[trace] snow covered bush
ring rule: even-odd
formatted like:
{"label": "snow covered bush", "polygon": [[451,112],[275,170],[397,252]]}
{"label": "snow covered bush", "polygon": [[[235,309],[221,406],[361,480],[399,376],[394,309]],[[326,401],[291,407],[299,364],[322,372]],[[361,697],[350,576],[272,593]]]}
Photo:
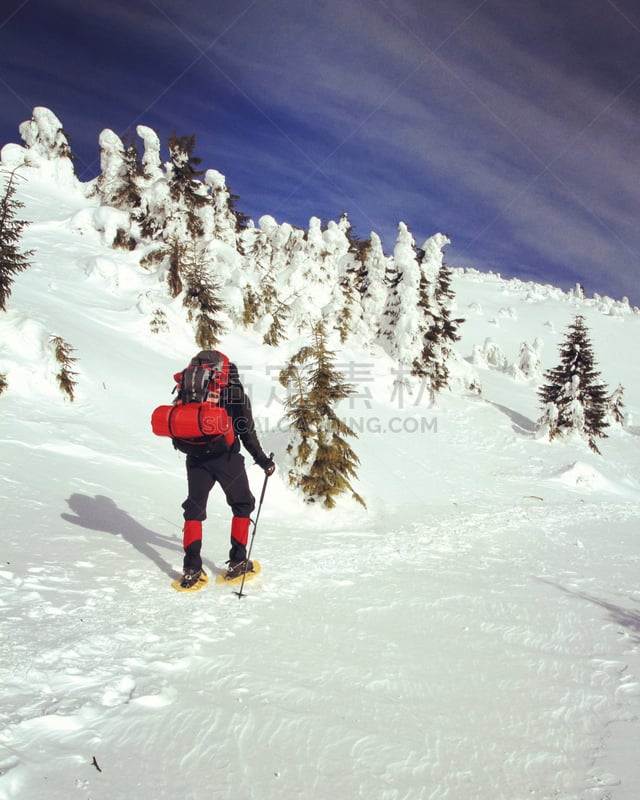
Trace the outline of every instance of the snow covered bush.
{"label": "snow covered bush", "polygon": [[520,374],[527,379],[533,379],[541,377],[541,359],[540,354],[542,345],[540,340],[536,338],[532,345],[526,342],[522,342],[520,346],[519,357],[517,366]]}
{"label": "snow covered bush", "polygon": [[628,423],[628,416],[624,409],[623,397],[624,393],[624,389],[621,384],[616,389],[606,400],[606,418],[610,425],[616,425],[623,426]]}

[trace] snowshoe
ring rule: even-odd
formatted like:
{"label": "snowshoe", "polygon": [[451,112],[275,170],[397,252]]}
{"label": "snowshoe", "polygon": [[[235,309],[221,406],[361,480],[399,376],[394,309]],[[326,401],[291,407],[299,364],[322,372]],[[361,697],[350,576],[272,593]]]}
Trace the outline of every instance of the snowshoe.
{"label": "snowshoe", "polygon": [[246,561],[240,562],[228,562],[228,567],[227,571],[219,573],[216,577],[216,584],[240,584],[245,581],[249,581],[256,577],[261,571],[261,566],[259,561],[249,561],[247,565],[247,572],[244,571]]}
{"label": "snowshoe", "polygon": [[203,569],[199,569],[187,568],[182,576],[180,577],[172,583],[173,588],[179,591],[197,591],[205,586],[208,582],[208,577]]}
{"label": "snowshoe", "polygon": [[245,572],[249,573],[254,571],[254,565],[252,561],[246,559],[235,562],[229,562],[228,568],[224,578],[227,580],[233,580],[242,576]]}

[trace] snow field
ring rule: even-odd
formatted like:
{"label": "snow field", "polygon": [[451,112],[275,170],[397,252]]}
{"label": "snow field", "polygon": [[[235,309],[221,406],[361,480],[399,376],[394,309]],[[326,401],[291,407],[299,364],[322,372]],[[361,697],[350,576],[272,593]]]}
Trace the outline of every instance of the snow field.
{"label": "snow field", "polygon": [[[346,348],[340,358],[359,384],[360,395],[343,413],[366,422],[353,446],[361,461],[356,489],[368,501],[366,512],[345,498],[333,512],[306,505],[286,486],[282,406],[273,397],[277,372],[300,341],[266,349],[250,331],[231,331],[220,346],[240,364],[268,450],[274,450],[279,469],[270,480],[253,551],[264,567],[243,599],[212,583],[199,594],[177,595],[168,586],[181,567],[181,504],[186,492],[183,459],[150,432],[152,408],[170,399],[171,377],[195,349],[179,303],[168,302],[156,277],[137,266],[136,255],[111,250],[87,199],[36,170],[23,195],[33,222],[26,244],[39,252],[34,267],[16,281],[8,312],[0,318],[0,371],[8,373],[9,388],[0,399],[2,554],[0,561],[0,799],[105,800],[152,797],[324,800],[328,797],[386,800],[636,800],[640,787],[640,603],[638,538],[640,371],[635,354],[640,317],[621,302],[573,297],[553,289],[460,270],[454,279],[458,315],[466,317],[458,347],[460,375],[475,369],[483,394],[466,391],[462,380],[431,409],[416,387],[400,401],[390,361],[376,349]],[[586,316],[605,381],[625,384],[630,423],[603,440],[601,458],[580,441],[545,442],[537,433],[536,379],[524,380],[513,369],[521,342],[541,341],[542,369],[552,367],[565,326],[577,311]],[[204,563],[212,573],[222,568],[228,549],[229,512],[214,489],[205,528]],[[73,405],[60,396],[47,343],[53,333],[77,347],[79,382]],[[470,363],[489,338],[505,355],[503,367]],[[149,317],[158,302],[168,314],[170,333],[150,334]],[[251,485],[258,496],[264,474],[249,465]]]}

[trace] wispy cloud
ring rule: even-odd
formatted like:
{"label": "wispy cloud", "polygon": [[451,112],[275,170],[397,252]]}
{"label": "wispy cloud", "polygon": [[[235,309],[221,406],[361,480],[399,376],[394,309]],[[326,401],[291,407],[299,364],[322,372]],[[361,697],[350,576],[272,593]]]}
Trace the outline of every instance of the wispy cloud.
{"label": "wispy cloud", "polygon": [[[575,0],[547,9],[538,4],[514,4],[506,0],[452,0],[448,3],[388,0],[300,4],[285,0],[193,2],[177,5],[166,0],[89,4],[80,11],[73,0],[30,1],[0,32],[0,41],[18,30],[31,31],[12,51],[12,66],[0,71],[0,89],[13,113],[24,114],[16,98],[52,106],[73,137],[95,160],[100,126],[122,131],[140,121],[162,132],[195,133],[205,164],[224,171],[249,214],[271,213],[304,226],[313,212],[322,217],[348,209],[360,232],[376,229],[391,247],[399,218],[409,223],[418,240],[443,227],[453,238],[452,253],[461,260],[485,260],[491,268],[514,266],[568,284],[579,273],[601,291],[607,280],[602,263],[619,265],[621,289],[637,281],[640,238],[633,224],[638,215],[637,117],[640,92],[640,18],[628,0],[605,0],[588,6]],[[0,123],[16,131],[18,122],[0,104]],[[37,32],[56,19],[60,25],[48,39]]]}

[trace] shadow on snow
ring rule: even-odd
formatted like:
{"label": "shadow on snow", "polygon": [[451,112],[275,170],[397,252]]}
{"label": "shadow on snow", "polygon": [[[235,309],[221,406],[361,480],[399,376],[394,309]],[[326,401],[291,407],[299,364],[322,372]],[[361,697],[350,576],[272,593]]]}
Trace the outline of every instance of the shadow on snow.
{"label": "shadow on snow", "polygon": [[629,609],[583,592],[572,590],[554,582],[542,579],[537,579],[542,582],[554,587],[571,596],[591,603],[607,611],[610,619],[613,623],[626,629],[632,633],[633,639],[640,644],[640,612]]}
{"label": "shadow on snow", "polygon": [[517,433],[531,435],[535,433],[538,428],[538,424],[527,417],[514,410],[493,401],[484,398],[486,403],[492,406],[509,418],[513,424],[513,430]]}
{"label": "shadow on snow", "polygon": [[151,561],[162,571],[172,578],[177,577],[178,573],[157,551],[157,547],[164,548],[183,553],[182,543],[175,538],[157,533],[143,526],[121,508],[109,497],[98,495],[94,497],[77,493],[73,493],[67,500],[69,507],[73,513],[61,513],[62,519],[87,529],[105,532],[121,536],[140,553]]}

